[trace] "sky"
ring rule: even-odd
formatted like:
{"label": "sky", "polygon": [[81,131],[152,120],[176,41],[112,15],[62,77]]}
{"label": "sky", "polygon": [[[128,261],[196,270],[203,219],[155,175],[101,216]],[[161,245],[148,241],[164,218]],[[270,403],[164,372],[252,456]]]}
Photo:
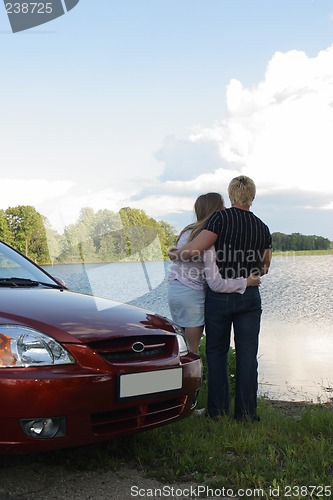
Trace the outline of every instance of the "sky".
{"label": "sky", "polygon": [[66,226],[76,222],[82,208],[118,210],[127,206],[144,210],[151,217],[169,222],[178,230],[194,220],[193,205],[197,196],[208,191],[220,191],[229,207],[227,188],[232,177],[245,173],[256,182],[257,194],[252,209],[274,232],[316,234],[333,240],[333,3],[327,0],[81,0],[68,13],[46,24],[16,33],[12,33],[4,4],[0,3],[0,59],[1,63],[0,124],[1,130],[0,209],[22,205],[32,205],[47,218],[54,229],[61,233]]}

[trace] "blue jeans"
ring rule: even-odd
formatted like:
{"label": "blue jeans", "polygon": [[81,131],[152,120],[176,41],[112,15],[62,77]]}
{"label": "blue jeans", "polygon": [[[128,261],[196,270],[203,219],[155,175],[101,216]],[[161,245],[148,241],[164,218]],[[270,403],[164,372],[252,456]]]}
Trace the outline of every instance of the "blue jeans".
{"label": "blue jeans", "polygon": [[229,413],[228,353],[230,346],[231,327],[233,326],[236,355],[236,387],[234,417],[238,419],[249,418],[256,420],[258,380],[258,364],[257,359],[261,314],[261,299],[258,287],[248,287],[244,294],[232,293],[233,294],[215,293],[208,289],[206,298],[205,311],[206,349],[208,372],[208,413],[211,417]]}

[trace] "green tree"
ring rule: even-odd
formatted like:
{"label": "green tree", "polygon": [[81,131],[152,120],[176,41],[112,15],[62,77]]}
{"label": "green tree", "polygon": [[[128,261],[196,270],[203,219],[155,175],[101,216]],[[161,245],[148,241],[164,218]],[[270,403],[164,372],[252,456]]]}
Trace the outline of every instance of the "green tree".
{"label": "green tree", "polygon": [[318,250],[326,250],[330,248],[331,247],[331,243],[329,239],[319,236],[314,236],[314,248]]}
{"label": "green tree", "polygon": [[97,261],[96,251],[93,240],[90,235],[87,227],[81,222],[67,226],[64,231],[64,235],[62,239],[61,252],[58,260],[61,262],[76,263],[94,262]]}
{"label": "green tree", "polygon": [[119,260],[121,251],[121,235],[119,232],[122,228],[122,223],[119,215],[109,210],[105,209],[106,210],[99,210],[96,214],[94,227],[92,232],[92,236],[97,253],[100,261],[105,262]]}
{"label": "green tree", "polygon": [[157,222],[161,228],[160,238],[161,240],[161,245],[164,259],[168,259],[168,249],[173,246],[174,246],[177,238],[177,232],[175,228],[171,225],[168,223],[164,221]]}
{"label": "green tree", "polygon": [[126,250],[129,256],[134,256],[134,253],[137,258],[148,260],[159,260],[163,258],[163,246],[166,240],[164,227],[154,219],[148,217],[146,213],[142,210],[127,207],[121,209],[119,213],[124,227],[125,240]]}
{"label": "green tree", "polygon": [[47,244],[50,258],[50,262],[53,263],[57,261],[61,252],[61,248],[62,236],[52,229],[51,225],[47,219],[44,221],[45,233],[46,231]]}
{"label": "green tree", "polygon": [[22,206],[12,207],[6,209],[5,214],[12,236],[13,245],[22,253],[39,263],[50,263],[50,258],[48,248],[45,228],[46,218],[37,212],[35,208],[31,206]]}
{"label": "green tree", "polygon": [[303,235],[299,233],[293,233],[289,235],[282,233],[276,232],[272,233],[273,249],[275,251],[286,251],[309,250],[326,250],[330,248],[331,244],[329,239],[314,235]]}
{"label": "green tree", "polygon": [[7,218],[4,210],[0,210],[0,239],[6,243],[8,244],[12,244],[13,242],[13,236],[9,226]]}

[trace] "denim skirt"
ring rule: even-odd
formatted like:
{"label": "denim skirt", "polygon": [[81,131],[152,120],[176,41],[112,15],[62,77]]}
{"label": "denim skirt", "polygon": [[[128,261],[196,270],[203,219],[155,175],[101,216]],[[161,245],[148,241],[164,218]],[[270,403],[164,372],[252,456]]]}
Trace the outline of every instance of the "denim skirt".
{"label": "denim skirt", "polygon": [[177,280],[170,280],[168,290],[168,302],[172,320],[180,326],[184,328],[195,327],[204,325],[204,318],[205,298],[206,290],[196,290],[189,287]]}

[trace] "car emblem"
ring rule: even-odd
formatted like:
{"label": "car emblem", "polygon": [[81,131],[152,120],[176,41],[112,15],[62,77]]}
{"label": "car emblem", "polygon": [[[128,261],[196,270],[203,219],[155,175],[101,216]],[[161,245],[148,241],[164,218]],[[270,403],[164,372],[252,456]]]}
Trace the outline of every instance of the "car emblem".
{"label": "car emblem", "polygon": [[145,347],[143,343],[141,342],[135,342],[132,346],[132,350],[137,353],[140,353],[144,351]]}

